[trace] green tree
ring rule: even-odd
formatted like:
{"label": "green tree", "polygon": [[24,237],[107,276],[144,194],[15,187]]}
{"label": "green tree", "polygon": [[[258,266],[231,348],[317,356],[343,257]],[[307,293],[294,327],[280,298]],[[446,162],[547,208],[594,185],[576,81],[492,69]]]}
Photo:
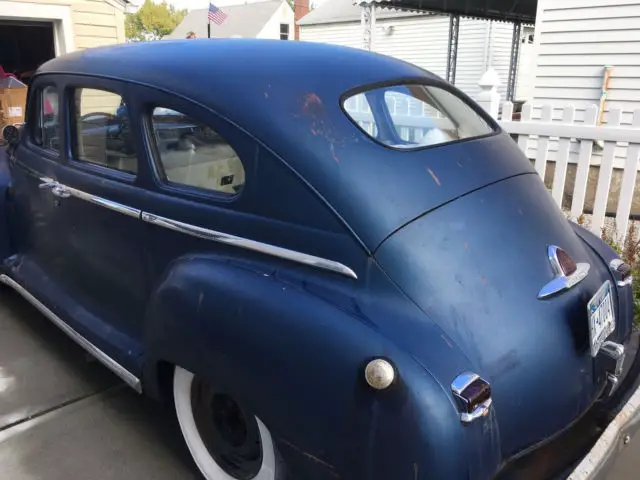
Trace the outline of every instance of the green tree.
{"label": "green tree", "polygon": [[140,41],[157,40],[171,33],[180,23],[187,13],[187,9],[177,10],[173,5],[169,5],[163,0],[160,4],[150,0],[145,0],[144,4],[134,13],[126,15],[125,22],[125,30],[126,36],[129,41]]}

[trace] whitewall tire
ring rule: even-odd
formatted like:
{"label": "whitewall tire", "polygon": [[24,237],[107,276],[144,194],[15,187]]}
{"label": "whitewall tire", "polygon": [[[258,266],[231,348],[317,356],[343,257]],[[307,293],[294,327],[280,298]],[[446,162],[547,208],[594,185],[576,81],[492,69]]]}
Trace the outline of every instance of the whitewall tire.
{"label": "whitewall tire", "polygon": [[[201,380],[196,378],[192,373],[179,367],[175,367],[173,379],[173,394],[176,414],[184,439],[197,466],[206,480],[276,480],[276,458],[274,446],[269,430],[259,419],[241,410],[229,396],[215,392],[211,394],[211,389],[206,387],[208,395],[199,393]],[[206,397],[206,402],[200,399]]]}

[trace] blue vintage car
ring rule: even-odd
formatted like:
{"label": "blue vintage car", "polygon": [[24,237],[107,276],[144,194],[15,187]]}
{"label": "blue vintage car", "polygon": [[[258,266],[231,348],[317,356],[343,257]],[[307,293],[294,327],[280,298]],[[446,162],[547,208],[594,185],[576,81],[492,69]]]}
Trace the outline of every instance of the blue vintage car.
{"label": "blue vintage car", "polygon": [[[437,76],[399,60],[361,50],[301,42],[205,39],[120,45],[77,52],[49,61],[40,68],[30,87],[26,123],[22,129],[7,128],[8,159],[0,163],[0,281],[14,289],[133,388],[168,404],[174,410],[195,463],[206,480],[344,479],[359,480],[596,478],[631,438],[640,408],[638,338],[632,331],[632,293],[630,269],[605,242],[562,216],[533,167],[510,137],[468,97]],[[44,114],[43,96],[58,96],[59,111]]]}

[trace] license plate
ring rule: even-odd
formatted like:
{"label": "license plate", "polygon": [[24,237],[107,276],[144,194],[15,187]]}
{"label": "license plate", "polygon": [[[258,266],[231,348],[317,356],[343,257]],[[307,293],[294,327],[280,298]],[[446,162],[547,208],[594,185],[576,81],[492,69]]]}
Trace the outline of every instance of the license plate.
{"label": "license plate", "polygon": [[591,299],[588,304],[591,355],[595,357],[606,339],[615,329],[615,320],[611,288],[611,282],[607,280],[599,289]]}

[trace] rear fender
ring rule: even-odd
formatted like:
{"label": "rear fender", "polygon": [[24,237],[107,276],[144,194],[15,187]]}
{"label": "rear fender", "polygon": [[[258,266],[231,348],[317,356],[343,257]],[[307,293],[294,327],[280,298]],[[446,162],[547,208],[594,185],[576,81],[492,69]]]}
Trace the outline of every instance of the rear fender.
{"label": "rear fender", "polygon": [[[176,364],[207,378],[221,389],[226,390],[259,416],[270,429],[287,469],[287,478],[349,478],[365,480],[396,478],[467,478],[467,464],[460,461],[464,449],[459,419],[451,401],[437,381],[414,360],[379,333],[373,324],[358,311],[354,283],[332,276],[329,283],[320,276],[299,277],[290,272],[273,272],[251,263],[240,263],[208,255],[177,259],[157,287],[149,306],[146,333],[150,357]],[[396,383],[385,391],[376,391],[367,385],[362,372],[367,360],[374,356],[391,358],[400,374]]]}

